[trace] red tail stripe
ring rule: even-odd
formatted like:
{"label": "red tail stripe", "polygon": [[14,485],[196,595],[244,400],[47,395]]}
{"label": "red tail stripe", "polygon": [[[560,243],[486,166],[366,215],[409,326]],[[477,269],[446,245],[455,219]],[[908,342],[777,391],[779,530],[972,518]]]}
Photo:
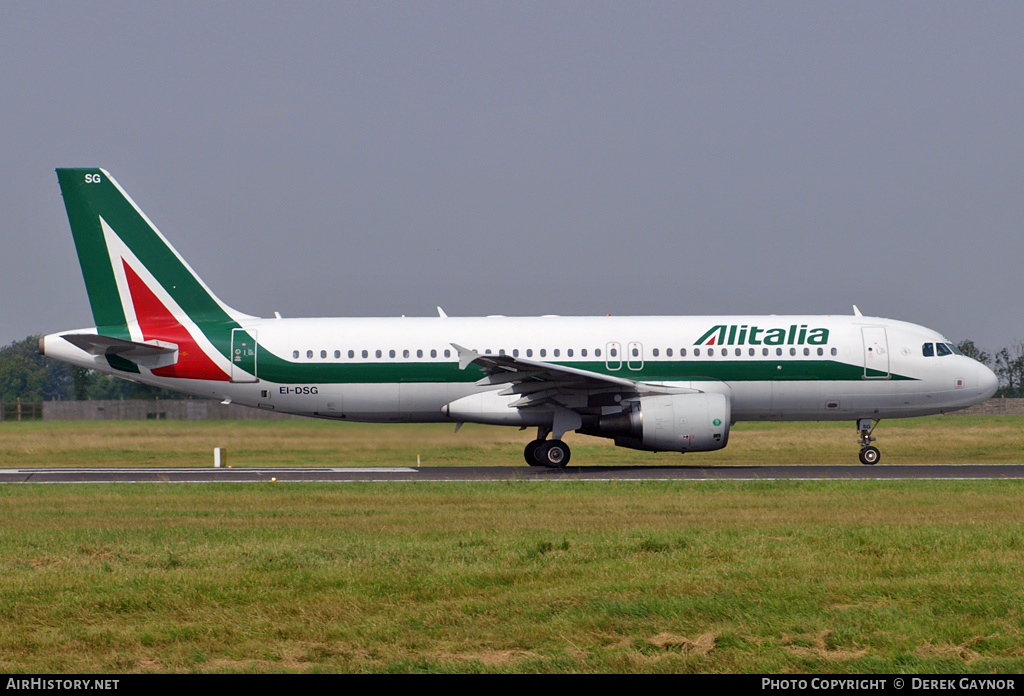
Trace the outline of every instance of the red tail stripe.
{"label": "red tail stripe", "polygon": [[178,344],[178,360],[176,364],[153,370],[153,374],[158,376],[221,381],[229,381],[230,377],[212,361],[210,357],[203,351],[188,330],[181,324],[126,262],[122,259],[136,316],[145,340],[160,340]]}

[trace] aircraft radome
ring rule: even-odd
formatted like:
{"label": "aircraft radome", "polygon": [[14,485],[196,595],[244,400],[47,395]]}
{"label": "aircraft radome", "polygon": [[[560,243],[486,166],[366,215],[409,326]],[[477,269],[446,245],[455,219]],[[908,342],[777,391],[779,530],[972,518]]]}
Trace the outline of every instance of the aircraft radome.
{"label": "aircraft radome", "polygon": [[871,433],[878,420],[936,414],[969,407],[993,395],[998,383],[991,369],[963,355],[938,332],[910,323],[855,314],[851,316],[744,316],[454,317],[394,318],[261,318],[241,313],[218,299],[106,170],[57,169],[58,176],[96,327],[51,334],[40,340],[40,353],[89,369],[196,396],[285,413],[345,421],[482,423],[537,428],[537,437],[524,450],[528,464],[562,468],[571,457],[563,436],[570,431],[613,439],[618,446],[651,451],[698,452],[725,448],[731,424],[740,421],[850,420],[858,423],[861,462],[874,465],[880,458]]}

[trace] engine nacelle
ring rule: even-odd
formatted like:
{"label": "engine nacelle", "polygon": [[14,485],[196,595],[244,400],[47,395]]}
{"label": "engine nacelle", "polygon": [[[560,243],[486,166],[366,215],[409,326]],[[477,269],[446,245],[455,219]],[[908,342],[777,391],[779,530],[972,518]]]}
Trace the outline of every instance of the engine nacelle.
{"label": "engine nacelle", "polygon": [[586,419],[580,432],[597,436],[614,438],[616,445],[641,450],[690,452],[719,450],[727,445],[731,417],[731,405],[728,397],[719,392],[641,397],[631,411]]}
{"label": "engine nacelle", "polygon": [[442,407],[441,412],[447,417],[456,421],[497,425],[508,425],[524,427],[550,425],[554,416],[551,411],[517,409],[511,406],[521,395],[501,395],[495,390],[478,392],[456,400]]}

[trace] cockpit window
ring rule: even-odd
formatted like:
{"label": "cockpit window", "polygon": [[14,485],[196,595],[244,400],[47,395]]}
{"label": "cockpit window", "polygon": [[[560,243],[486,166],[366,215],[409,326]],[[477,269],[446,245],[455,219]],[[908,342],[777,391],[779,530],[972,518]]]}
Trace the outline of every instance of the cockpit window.
{"label": "cockpit window", "polygon": [[937,356],[943,356],[953,354],[947,344],[941,343],[937,343],[936,346]]}
{"label": "cockpit window", "polygon": [[934,357],[934,344],[930,343],[925,343],[922,347],[922,352],[924,357]]}
{"label": "cockpit window", "polygon": [[952,352],[953,353],[957,355],[963,355],[963,354],[955,345],[951,343],[950,343],[945,344],[949,347]]}

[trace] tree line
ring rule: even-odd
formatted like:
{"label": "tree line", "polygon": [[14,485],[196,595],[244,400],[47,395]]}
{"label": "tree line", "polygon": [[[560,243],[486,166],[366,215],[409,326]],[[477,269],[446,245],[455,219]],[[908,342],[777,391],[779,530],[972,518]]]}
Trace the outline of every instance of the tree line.
{"label": "tree line", "polygon": [[0,402],[31,402],[57,400],[179,399],[187,397],[177,393],[102,374],[43,356],[38,354],[37,349],[40,336],[34,335],[0,348]]}
{"label": "tree line", "polygon": [[995,373],[999,380],[999,389],[995,395],[1009,397],[1024,397],[1024,341],[1020,341],[1009,347],[1005,347],[994,354],[990,354],[976,347],[973,341],[966,340],[956,344],[961,352],[989,367]]}
{"label": "tree line", "polygon": [[[0,349],[0,402],[62,400],[151,399],[184,398],[177,393],[98,373],[39,355],[37,351],[39,335],[14,342]],[[1016,397],[1024,396],[1024,340],[992,354],[981,350],[969,339],[957,344],[959,351],[991,368],[1000,380],[1000,386],[997,396]]]}

